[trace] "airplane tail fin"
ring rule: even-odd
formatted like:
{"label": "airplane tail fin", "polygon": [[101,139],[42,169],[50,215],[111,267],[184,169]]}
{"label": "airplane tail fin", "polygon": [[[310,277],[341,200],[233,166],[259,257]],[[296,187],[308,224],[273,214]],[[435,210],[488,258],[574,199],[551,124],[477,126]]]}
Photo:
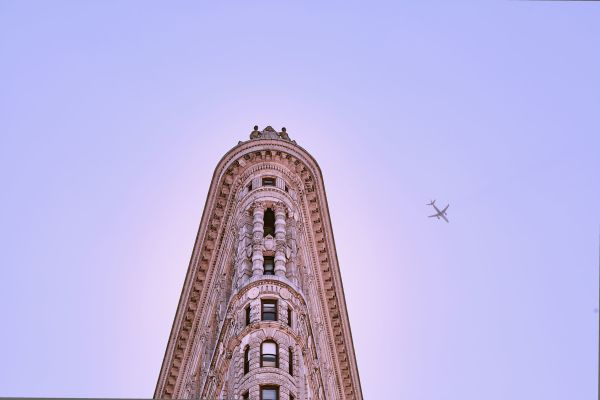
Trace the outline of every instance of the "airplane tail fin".
{"label": "airplane tail fin", "polygon": [[431,200],[431,202],[426,205],[434,205],[436,200]]}

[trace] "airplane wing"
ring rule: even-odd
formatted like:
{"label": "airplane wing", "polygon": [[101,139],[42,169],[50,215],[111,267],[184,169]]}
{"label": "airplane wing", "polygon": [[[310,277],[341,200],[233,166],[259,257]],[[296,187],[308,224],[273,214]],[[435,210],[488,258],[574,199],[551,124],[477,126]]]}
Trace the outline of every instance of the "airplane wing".
{"label": "airplane wing", "polygon": [[434,217],[439,217],[439,215],[437,214],[428,216],[429,218]]}
{"label": "airplane wing", "polygon": [[449,203],[442,211],[441,209],[441,213],[445,213],[448,208],[449,208]]}

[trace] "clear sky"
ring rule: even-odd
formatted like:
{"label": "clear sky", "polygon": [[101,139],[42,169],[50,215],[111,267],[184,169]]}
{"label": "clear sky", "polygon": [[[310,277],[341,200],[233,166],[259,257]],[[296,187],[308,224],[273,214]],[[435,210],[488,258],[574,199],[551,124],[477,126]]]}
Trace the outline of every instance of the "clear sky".
{"label": "clear sky", "polygon": [[[223,154],[240,140],[246,140],[253,125],[282,127],[317,159],[323,171],[365,399],[454,400],[595,399],[597,387],[600,190],[600,2],[342,2],[232,1],[228,2],[0,1],[0,355],[0,396],[77,396],[150,397],[153,393],[214,167]],[[450,224],[427,218],[431,211],[425,204],[432,198],[449,207]]]}

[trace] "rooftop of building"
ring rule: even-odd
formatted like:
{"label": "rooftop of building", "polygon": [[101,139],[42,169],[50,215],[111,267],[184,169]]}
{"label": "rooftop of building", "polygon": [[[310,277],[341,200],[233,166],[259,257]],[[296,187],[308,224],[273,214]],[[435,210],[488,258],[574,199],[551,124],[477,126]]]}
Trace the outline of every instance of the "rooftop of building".
{"label": "rooftop of building", "polygon": [[279,139],[289,141],[293,143],[297,143],[293,140],[291,140],[289,136],[285,127],[282,127],[280,132],[278,132],[270,126],[268,126],[261,131],[259,129],[257,125],[255,125],[253,130],[250,134],[250,140],[259,139]]}

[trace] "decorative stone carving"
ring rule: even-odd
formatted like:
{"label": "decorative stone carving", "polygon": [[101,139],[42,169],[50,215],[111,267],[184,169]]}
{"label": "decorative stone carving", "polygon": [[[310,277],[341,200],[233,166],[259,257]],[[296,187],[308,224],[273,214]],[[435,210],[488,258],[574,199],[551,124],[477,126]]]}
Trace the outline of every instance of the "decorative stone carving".
{"label": "decorative stone carving", "polygon": [[271,235],[267,235],[264,239],[264,246],[265,250],[272,251],[276,250],[275,249],[275,240]]}
{"label": "decorative stone carving", "polygon": [[257,139],[279,139],[288,141],[292,141],[289,136],[285,127],[281,128],[281,132],[276,132],[271,126],[267,126],[263,131],[258,131],[258,126],[254,126],[253,130],[250,134],[250,140]]}
{"label": "decorative stone carving", "polygon": [[280,295],[283,299],[288,300],[291,298],[291,294],[289,290],[286,288],[284,287],[280,289],[279,292]]}
{"label": "decorative stone carving", "polygon": [[262,132],[258,131],[258,126],[254,126],[254,128],[250,135],[250,139],[257,139],[261,137],[261,133]]}
{"label": "decorative stone carving", "polygon": [[258,296],[260,292],[259,288],[255,287],[252,288],[247,291],[247,295],[248,299],[256,299]]}
{"label": "decorative stone carving", "polygon": [[284,128],[283,126],[282,130],[279,135],[280,135],[281,138],[285,140],[290,140],[289,134],[288,136],[285,126]]}

